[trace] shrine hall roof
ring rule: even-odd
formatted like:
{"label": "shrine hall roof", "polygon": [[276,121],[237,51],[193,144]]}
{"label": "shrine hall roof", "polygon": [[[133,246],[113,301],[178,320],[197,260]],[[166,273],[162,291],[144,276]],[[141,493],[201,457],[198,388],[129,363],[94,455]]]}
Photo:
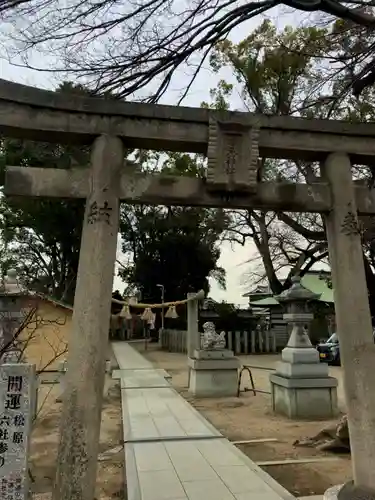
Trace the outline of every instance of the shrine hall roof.
{"label": "shrine hall roof", "polygon": [[[316,294],[322,294],[318,300],[318,301],[333,304],[334,302],[333,294],[333,290],[328,286],[327,279],[329,277],[329,273],[315,272],[311,272],[304,275],[301,279],[301,284],[306,288],[312,292]],[[271,307],[281,305],[274,297],[270,296],[259,300],[255,300],[250,302],[250,306],[263,307]]]}

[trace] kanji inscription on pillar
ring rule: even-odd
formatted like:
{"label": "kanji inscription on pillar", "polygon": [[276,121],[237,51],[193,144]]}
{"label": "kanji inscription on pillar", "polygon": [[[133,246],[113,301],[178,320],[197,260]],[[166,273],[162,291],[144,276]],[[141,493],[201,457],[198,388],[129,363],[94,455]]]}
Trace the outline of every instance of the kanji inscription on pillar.
{"label": "kanji inscription on pillar", "polygon": [[99,204],[95,201],[90,204],[89,209],[87,220],[89,224],[93,224],[100,221],[103,221],[109,225],[111,224],[111,220],[112,206],[111,208],[106,200],[101,204]]}
{"label": "kanji inscription on pillar", "polygon": [[209,136],[207,174],[207,188],[211,191],[238,192],[243,192],[252,193],[256,193],[259,155],[258,143],[259,139],[259,126],[255,123],[250,125],[234,122],[224,122],[211,119],[209,125]]}
{"label": "kanji inscription on pillar", "polygon": [[35,366],[27,364],[1,364],[0,369],[0,498],[6,500],[29,500],[28,466],[29,444],[32,423],[35,392]]}
{"label": "kanji inscription on pillar", "polygon": [[360,235],[362,232],[360,223],[357,216],[356,212],[352,210],[351,204],[349,202],[348,206],[348,210],[346,214],[343,219],[341,226],[341,233],[347,236]]}

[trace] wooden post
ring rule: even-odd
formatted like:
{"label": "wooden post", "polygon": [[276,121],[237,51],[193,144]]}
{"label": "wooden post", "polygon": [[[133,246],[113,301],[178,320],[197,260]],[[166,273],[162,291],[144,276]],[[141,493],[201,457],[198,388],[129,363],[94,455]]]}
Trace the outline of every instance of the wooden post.
{"label": "wooden post", "polygon": [[340,353],[343,370],[344,388],[348,417],[354,481],[356,485],[375,489],[375,381],[373,371],[375,356],[375,348],[372,335],[372,329],[363,259],[363,252],[352,178],[351,163],[347,155],[336,153],[327,158],[323,171],[330,183],[333,205],[331,212],[325,217],[334,293],[337,327],[340,343]]}
{"label": "wooden post", "polygon": [[269,330],[267,329],[266,328],[264,332],[265,334],[265,350],[268,354],[270,351],[270,343]]}
{"label": "wooden post", "polygon": [[186,341],[185,340],[184,332],[180,330],[178,332],[178,352],[183,353],[184,351],[184,345]]}
{"label": "wooden post", "polygon": [[228,348],[229,350],[233,350],[233,333],[232,331],[228,331],[227,333],[228,339]]}
{"label": "wooden post", "polygon": [[241,332],[237,331],[235,333],[235,354],[240,354],[241,352]]}
{"label": "wooden post", "polygon": [[255,330],[252,330],[251,333],[251,353],[255,353],[256,351],[256,334]]}
{"label": "wooden post", "polygon": [[249,354],[249,332],[245,331],[244,332],[244,354]]}
{"label": "wooden post", "polygon": [[259,327],[258,332],[258,338],[259,348],[259,352],[263,352],[264,348],[263,350],[263,333],[261,329]]}
{"label": "wooden post", "polygon": [[276,353],[277,351],[276,334],[275,330],[271,329],[270,328],[270,333],[272,337],[272,349],[273,353]]}
{"label": "wooden post", "polygon": [[86,204],[80,254],[69,347],[66,381],[62,413],[60,443],[58,453],[56,479],[53,492],[53,500],[93,500],[95,492],[97,461],[108,337],[113,276],[116,252],[119,218],[119,185],[118,178],[123,162],[123,142],[117,137],[101,136],[95,140],[92,151],[90,189]]}

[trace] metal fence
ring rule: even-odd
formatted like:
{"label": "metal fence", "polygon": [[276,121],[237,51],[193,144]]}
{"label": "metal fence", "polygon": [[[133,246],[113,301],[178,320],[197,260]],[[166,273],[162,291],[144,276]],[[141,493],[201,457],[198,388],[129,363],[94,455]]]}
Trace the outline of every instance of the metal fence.
{"label": "metal fence", "polygon": [[[229,350],[233,350],[235,354],[268,353],[272,353],[277,352],[278,347],[276,340],[276,335],[273,330],[265,331],[254,330],[252,331],[230,331],[226,333],[226,346]],[[170,352],[183,353],[187,352],[187,331],[164,329],[166,330],[160,332],[160,341],[162,349]]]}

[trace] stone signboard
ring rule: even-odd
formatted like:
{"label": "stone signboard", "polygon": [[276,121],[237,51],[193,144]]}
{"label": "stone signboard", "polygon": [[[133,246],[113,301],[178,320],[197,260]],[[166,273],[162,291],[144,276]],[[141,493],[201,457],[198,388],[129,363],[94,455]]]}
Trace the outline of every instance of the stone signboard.
{"label": "stone signboard", "polygon": [[35,366],[27,364],[1,364],[0,369],[0,496],[1,500],[29,500],[28,468],[29,442],[33,417],[35,390]]}

